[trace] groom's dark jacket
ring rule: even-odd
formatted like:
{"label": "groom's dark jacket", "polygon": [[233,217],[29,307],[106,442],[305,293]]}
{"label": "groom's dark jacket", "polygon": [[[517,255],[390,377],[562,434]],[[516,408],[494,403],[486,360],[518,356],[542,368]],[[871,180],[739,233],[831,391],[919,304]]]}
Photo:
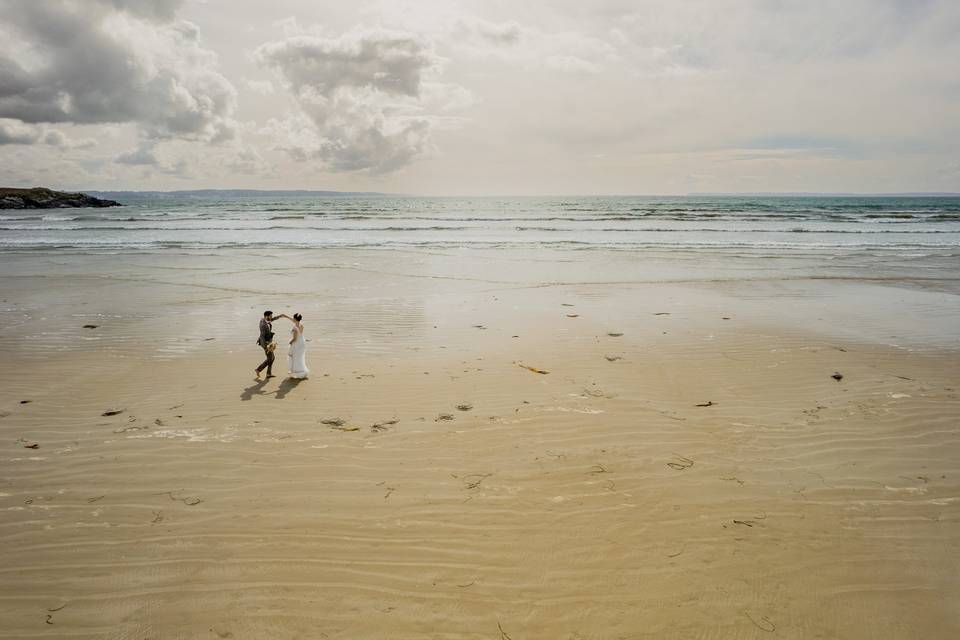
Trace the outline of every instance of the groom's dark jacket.
{"label": "groom's dark jacket", "polygon": [[272,331],[272,324],[265,319],[261,319],[259,327],[260,329],[260,333],[257,344],[264,348],[272,341],[274,334]]}

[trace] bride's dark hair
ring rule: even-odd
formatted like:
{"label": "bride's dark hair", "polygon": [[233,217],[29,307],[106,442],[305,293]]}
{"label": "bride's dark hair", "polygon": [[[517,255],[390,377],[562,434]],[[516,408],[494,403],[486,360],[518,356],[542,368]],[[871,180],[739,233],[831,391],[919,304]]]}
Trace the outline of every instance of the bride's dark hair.
{"label": "bride's dark hair", "polygon": [[299,313],[295,313],[294,316],[293,316],[296,321],[299,322],[302,320],[302,314]]}

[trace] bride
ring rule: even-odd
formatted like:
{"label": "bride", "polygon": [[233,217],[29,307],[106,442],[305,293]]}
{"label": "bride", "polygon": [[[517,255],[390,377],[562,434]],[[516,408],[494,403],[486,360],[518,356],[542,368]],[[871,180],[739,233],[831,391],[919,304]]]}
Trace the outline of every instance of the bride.
{"label": "bride", "polygon": [[304,379],[308,377],[309,373],[306,363],[306,345],[303,333],[302,314],[295,313],[292,319],[294,326],[292,330],[291,339],[289,343],[288,362],[289,375],[291,378]]}

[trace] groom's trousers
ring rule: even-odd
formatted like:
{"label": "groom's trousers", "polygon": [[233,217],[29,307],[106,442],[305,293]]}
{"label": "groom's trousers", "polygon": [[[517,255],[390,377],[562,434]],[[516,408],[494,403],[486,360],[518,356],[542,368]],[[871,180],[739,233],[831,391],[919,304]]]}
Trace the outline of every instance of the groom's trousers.
{"label": "groom's trousers", "polygon": [[272,364],[274,363],[275,357],[274,351],[264,348],[264,350],[266,357],[265,361],[258,366],[256,370],[259,374],[265,367],[268,375],[272,375]]}

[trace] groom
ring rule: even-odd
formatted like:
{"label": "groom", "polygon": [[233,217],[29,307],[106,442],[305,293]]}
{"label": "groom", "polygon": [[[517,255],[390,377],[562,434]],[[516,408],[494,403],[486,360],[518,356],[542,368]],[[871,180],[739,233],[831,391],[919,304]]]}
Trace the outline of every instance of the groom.
{"label": "groom", "polygon": [[257,343],[264,351],[266,358],[255,370],[257,379],[259,379],[261,373],[265,368],[267,373],[266,378],[268,379],[274,377],[272,373],[272,366],[275,360],[273,339],[272,322],[274,318],[272,311],[265,311],[259,324],[260,334]]}

